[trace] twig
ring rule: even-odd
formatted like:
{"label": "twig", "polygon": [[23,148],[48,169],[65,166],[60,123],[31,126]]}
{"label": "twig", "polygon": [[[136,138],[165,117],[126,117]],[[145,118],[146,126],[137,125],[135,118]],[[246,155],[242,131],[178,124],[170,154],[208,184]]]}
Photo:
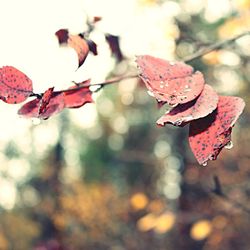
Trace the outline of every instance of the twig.
{"label": "twig", "polygon": [[[199,51],[183,59],[183,63],[184,61],[186,63],[201,57],[211,52],[227,45],[246,35],[250,35],[250,31],[246,31],[232,38],[222,41],[218,42]],[[108,80],[104,82],[100,83],[96,83],[92,84],[90,83],[78,85],[76,84],[77,87],[69,89],[59,90],[61,91],[55,91],[54,93],[58,94],[64,92],[70,92],[84,88],[94,86],[100,86],[100,88],[95,91],[95,92],[99,91],[102,87],[122,81],[126,79],[138,78],[138,74],[134,75],[130,75],[122,76]],[[39,94],[33,93],[29,96],[31,97],[34,96],[40,99],[42,98],[43,94],[44,93]]]}
{"label": "twig", "polygon": [[242,204],[234,200],[229,197],[223,192],[222,187],[220,180],[218,176],[214,176],[213,178],[215,186],[215,188],[211,191],[219,197],[227,202],[233,206],[238,208],[247,213],[250,214],[250,209],[246,207]]}
{"label": "twig", "polygon": [[249,35],[250,33],[250,31],[246,31],[238,35],[226,40],[218,42],[207,47],[189,56],[185,57],[183,61],[186,63],[198,58],[202,57],[202,56],[207,54],[213,51],[221,48],[227,45],[246,35]]}
{"label": "twig", "polygon": [[[77,83],[73,83],[77,85],[75,88],[71,88],[57,91],[52,92],[55,94],[57,94],[71,92],[85,88],[93,86],[100,86],[100,87],[97,91],[93,91],[91,92],[96,92],[98,91],[104,86],[108,85],[125,80],[125,79],[129,79],[136,78],[139,76],[137,75],[130,75],[126,76],[122,76],[112,79],[106,81],[101,83],[96,83],[90,84],[92,83],[80,84],[78,86]],[[44,93],[38,93],[40,94],[34,93],[33,93],[29,96],[32,97],[38,97],[36,98],[41,99]]]}

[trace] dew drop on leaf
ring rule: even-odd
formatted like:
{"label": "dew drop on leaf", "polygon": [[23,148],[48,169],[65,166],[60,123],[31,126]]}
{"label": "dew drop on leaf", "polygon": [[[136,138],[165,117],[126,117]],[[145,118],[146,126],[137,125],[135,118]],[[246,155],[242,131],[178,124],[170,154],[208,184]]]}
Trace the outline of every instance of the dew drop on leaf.
{"label": "dew drop on leaf", "polygon": [[175,121],[174,125],[176,126],[180,126],[182,124],[183,120],[181,119],[177,119],[179,120]]}
{"label": "dew drop on leaf", "polygon": [[101,85],[94,85],[89,87],[90,91],[95,92],[96,92],[103,86]]}
{"label": "dew drop on leaf", "polygon": [[202,163],[202,167],[203,165],[204,167],[208,165],[207,164],[209,163],[206,162]]}
{"label": "dew drop on leaf", "polygon": [[225,145],[225,148],[229,150],[233,148],[233,143],[234,142],[230,141]]}
{"label": "dew drop on leaf", "polygon": [[169,104],[170,107],[173,108],[177,106],[179,104],[177,103],[173,104]]}
{"label": "dew drop on leaf", "polygon": [[148,90],[147,92],[150,96],[155,97],[153,93],[154,92],[152,92]]}

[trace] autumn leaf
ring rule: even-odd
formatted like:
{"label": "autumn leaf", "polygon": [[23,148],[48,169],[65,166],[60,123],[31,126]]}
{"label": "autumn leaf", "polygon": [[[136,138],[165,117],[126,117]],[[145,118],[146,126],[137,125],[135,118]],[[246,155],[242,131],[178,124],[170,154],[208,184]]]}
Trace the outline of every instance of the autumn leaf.
{"label": "autumn leaf", "polygon": [[106,40],[109,45],[112,55],[116,58],[118,62],[122,61],[123,57],[123,55],[120,48],[120,38],[117,36],[109,34],[106,34],[105,36]]}
{"label": "autumn leaf", "polygon": [[47,107],[52,97],[54,88],[53,86],[52,88],[50,88],[44,92],[44,93],[41,100],[38,112],[39,114],[40,115],[46,112]]}
{"label": "autumn leaf", "polygon": [[218,96],[214,89],[210,86],[206,84],[203,90],[198,98],[190,102],[184,104],[180,104],[176,107],[175,107],[169,112],[168,112],[161,117],[157,122],[158,125],[163,126],[168,123],[172,124],[176,126],[183,126],[187,124],[189,122],[206,116],[214,111],[217,107],[219,97]]}
{"label": "autumn leaf", "polygon": [[[84,84],[86,85],[90,83],[90,80],[87,81],[85,81],[82,83],[83,84],[78,84],[78,88],[75,86],[70,87],[69,90],[65,92],[64,100],[66,109],[67,108],[78,108],[84,105],[84,104],[93,102],[92,96],[92,92],[89,90],[89,86],[85,87],[81,87],[81,85]],[[73,90],[70,90],[71,88]]]}
{"label": "autumn leaf", "polygon": [[[65,108],[64,97],[64,93],[53,93],[53,95],[48,98],[49,102],[46,106],[46,109],[42,109],[40,108],[43,104],[41,103],[43,103],[42,99],[37,98],[25,104],[19,109],[18,114],[27,118],[34,118],[47,119],[51,116],[56,114],[60,112]],[[48,93],[49,93],[50,96],[50,90]]]}
{"label": "autumn leaf", "polygon": [[191,122],[190,124],[189,137],[189,143],[192,150],[197,160],[201,164],[206,165],[208,160],[215,160],[220,152],[224,147],[230,143],[231,139],[231,134],[232,128],[242,112],[244,108],[245,104],[243,100],[238,97],[224,96],[220,96],[217,109],[211,114],[204,118],[199,119]]}
{"label": "autumn leaf", "polygon": [[186,103],[193,100],[199,96],[204,87],[204,80],[203,75],[200,71],[194,72],[192,67],[182,62],[170,62],[163,59],[158,58],[147,55],[142,56],[138,56],[136,60],[138,67],[140,71],[140,77],[143,81],[148,89],[157,100],[161,102],[167,102],[169,105],[176,106],[176,105]]}
{"label": "autumn leaf", "polygon": [[[57,37],[60,45],[61,44],[66,43],[67,45],[75,50],[78,56],[79,67],[83,64],[89,52],[89,46],[87,42],[82,36],[78,35],[70,35],[67,29],[59,29],[55,34]],[[92,45],[92,50],[94,50],[94,44],[90,44]]]}
{"label": "autumn leaf", "polygon": [[85,39],[88,45],[89,49],[89,50],[92,54],[96,56],[97,54],[98,56],[97,45],[94,41],[89,39]]}
{"label": "autumn leaf", "polygon": [[69,46],[75,50],[78,56],[79,66],[80,67],[84,62],[87,56],[89,51],[89,47],[87,43],[81,36],[77,35],[69,35],[68,44]]}
{"label": "autumn leaf", "polygon": [[62,29],[58,30],[55,34],[57,36],[59,44],[67,43],[69,37],[69,33],[67,29]]}
{"label": "autumn leaf", "polygon": [[1,68],[0,69],[0,99],[5,102],[11,104],[21,103],[22,102],[26,100],[33,92],[32,81],[23,73],[17,69],[11,66],[5,66]]}

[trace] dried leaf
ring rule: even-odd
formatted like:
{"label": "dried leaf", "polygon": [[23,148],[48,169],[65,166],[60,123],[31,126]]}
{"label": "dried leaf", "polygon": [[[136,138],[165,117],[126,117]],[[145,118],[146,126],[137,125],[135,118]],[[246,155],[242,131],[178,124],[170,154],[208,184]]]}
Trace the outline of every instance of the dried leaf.
{"label": "dried leaf", "polygon": [[23,116],[27,118],[34,118],[47,119],[51,116],[56,114],[60,112],[65,108],[64,99],[64,93],[54,93],[53,96],[51,96],[50,100],[46,107],[46,108],[43,112],[39,114],[39,110],[42,102],[42,100],[37,98],[25,104],[19,109],[18,114]]}
{"label": "dried leaf", "polygon": [[105,35],[106,40],[109,45],[110,49],[112,53],[112,55],[114,55],[118,62],[122,61],[123,59],[123,55],[121,51],[120,46],[119,37],[114,35],[108,34]]}
{"label": "dried leaf", "polygon": [[1,68],[0,69],[0,99],[7,103],[12,104],[20,103],[26,100],[33,92],[32,81],[23,73],[17,69],[11,66],[5,66]]}
{"label": "dried leaf", "polygon": [[38,115],[45,113],[45,112],[52,97],[54,88],[53,86],[52,88],[50,88],[44,92],[44,93],[41,100],[38,113],[40,114]]}
{"label": "dried leaf", "polygon": [[[92,96],[92,92],[90,91],[88,86],[83,88],[77,89],[76,90],[76,86],[73,86],[68,89],[75,89],[75,90],[65,92],[64,103],[65,101],[65,107],[68,108],[78,108],[86,104],[87,103],[92,103],[93,101]],[[90,80],[86,81],[85,80],[82,84],[86,84],[85,85],[90,83]],[[77,85],[81,88],[81,84],[80,84]]]}
{"label": "dried leaf", "polygon": [[60,44],[67,43],[69,37],[69,33],[67,29],[62,29],[58,30],[55,34],[57,36],[59,43]]}
{"label": "dried leaf", "polygon": [[136,61],[138,65],[140,72],[140,77],[144,82],[147,88],[158,101],[166,102],[170,105],[177,106],[175,105],[186,103],[193,100],[199,96],[204,87],[204,82],[203,74],[198,71],[194,73],[192,67],[182,62],[171,62],[158,58],[147,55],[144,56],[138,56]]}
{"label": "dried leaf", "polygon": [[192,150],[197,160],[201,164],[206,165],[208,160],[215,160],[222,149],[230,142],[231,138],[231,134],[232,128],[242,112],[244,108],[245,104],[243,100],[238,97],[224,96],[220,96],[217,109],[211,114],[204,118],[199,119],[191,122],[190,126],[189,135],[189,143]]}
{"label": "dried leaf", "polygon": [[189,122],[206,116],[214,111],[217,107],[219,97],[218,96],[214,89],[210,86],[206,84],[203,90],[198,98],[190,102],[184,104],[180,104],[176,107],[175,107],[169,112],[168,112],[161,117],[157,122],[158,125],[163,126],[168,123],[172,124],[176,126],[183,126],[187,124]]}
{"label": "dried leaf", "polygon": [[73,48],[76,52],[78,56],[79,63],[79,67],[83,64],[87,56],[89,51],[89,47],[87,43],[81,36],[77,35],[69,35],[68,41],[68,45]]}

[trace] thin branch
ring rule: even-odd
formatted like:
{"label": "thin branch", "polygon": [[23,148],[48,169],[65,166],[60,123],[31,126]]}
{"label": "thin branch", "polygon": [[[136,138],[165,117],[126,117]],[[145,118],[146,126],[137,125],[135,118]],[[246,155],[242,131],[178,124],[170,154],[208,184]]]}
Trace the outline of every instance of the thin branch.
{"label": "thin branch", "polygon": [[43,95],[43,93],[39,94],[35,93],[32,93],[32,95],[31,93],[29,97],[38,97],[36,98],[41,99]]}
{"label": "thin branch", "polygon": [[220,41],[205,48],[200,51],[197,52],[189,56],[185,57],[183,61],[186,63],[187,63],[195,59],[202,57],[202,56],[207,54],[215,50],[217,50],[232,43],[233,42],[242,37],[250,34],[250,31],[246,31],[238,35],[226,40],[222,41]]}
{"label": "thin branch", "polygon": [[224,200],[230,204],[234,207],[236,207],[249,214],[250,214],[250,209],[245,206],[242,204],[234,200],[229,197],[223,192],[222,187],[220,180],[218,176],[214,176],[213,178],[215,186],[215,188],[211,191],[218,197]]}
{"label": "thin branch", "polygon": [[[107,85],[113,84],[124,80],[127,79],[137,78],[139,76],[137,75],[128,75],[126,76],[122,76],[112,79],[106,81],[101,83],[92,83],[94,84],[88,83],[85,84],[85,83],[77,85],[77,84],[78,83],[73,83],[76,84],[76,87],[74,88],[66,89],[52,92],[55,94],[64,93],[65,93],[74,91],[89,87],[94,86],[100,86],[100,87],[97,91],[93,91],[93,92],[97,92],[98,91],[103,87]],[[40,99],[41,99],[44,93],[36,94],[38,93],[33,93],[29,96],[31,97],[35,97],[34,96]]]}
{"label": "thin branch", "polygon": [[[233,42],[242,37],[250,34],[250,31],[246,31],[232,38],[222,41],[218,42],[207,47],[202,50],[195,53],[183,59],[184,62],[187,63],[191,61],[201,57],[213,51],[221,48],[228,45]],[[134,75],[130,75],[122,76],[108,80],[104,82],[100,83],[95,83],[93,84],[89,83],[78,85],[77,86],[77,83],[75,88],[61,90],[59,91],[55,91],[54,93],[70,92],[84,88],[94,86],[101,86],[95,92],[99,91],[102,87],[122,81],[126,79],[129,79],[138,78],[138,74]],[[33,93],[29,96],[31,97],[34,96],[40,99],[42,98],[43,94],[44,93],[39,94]]]}

